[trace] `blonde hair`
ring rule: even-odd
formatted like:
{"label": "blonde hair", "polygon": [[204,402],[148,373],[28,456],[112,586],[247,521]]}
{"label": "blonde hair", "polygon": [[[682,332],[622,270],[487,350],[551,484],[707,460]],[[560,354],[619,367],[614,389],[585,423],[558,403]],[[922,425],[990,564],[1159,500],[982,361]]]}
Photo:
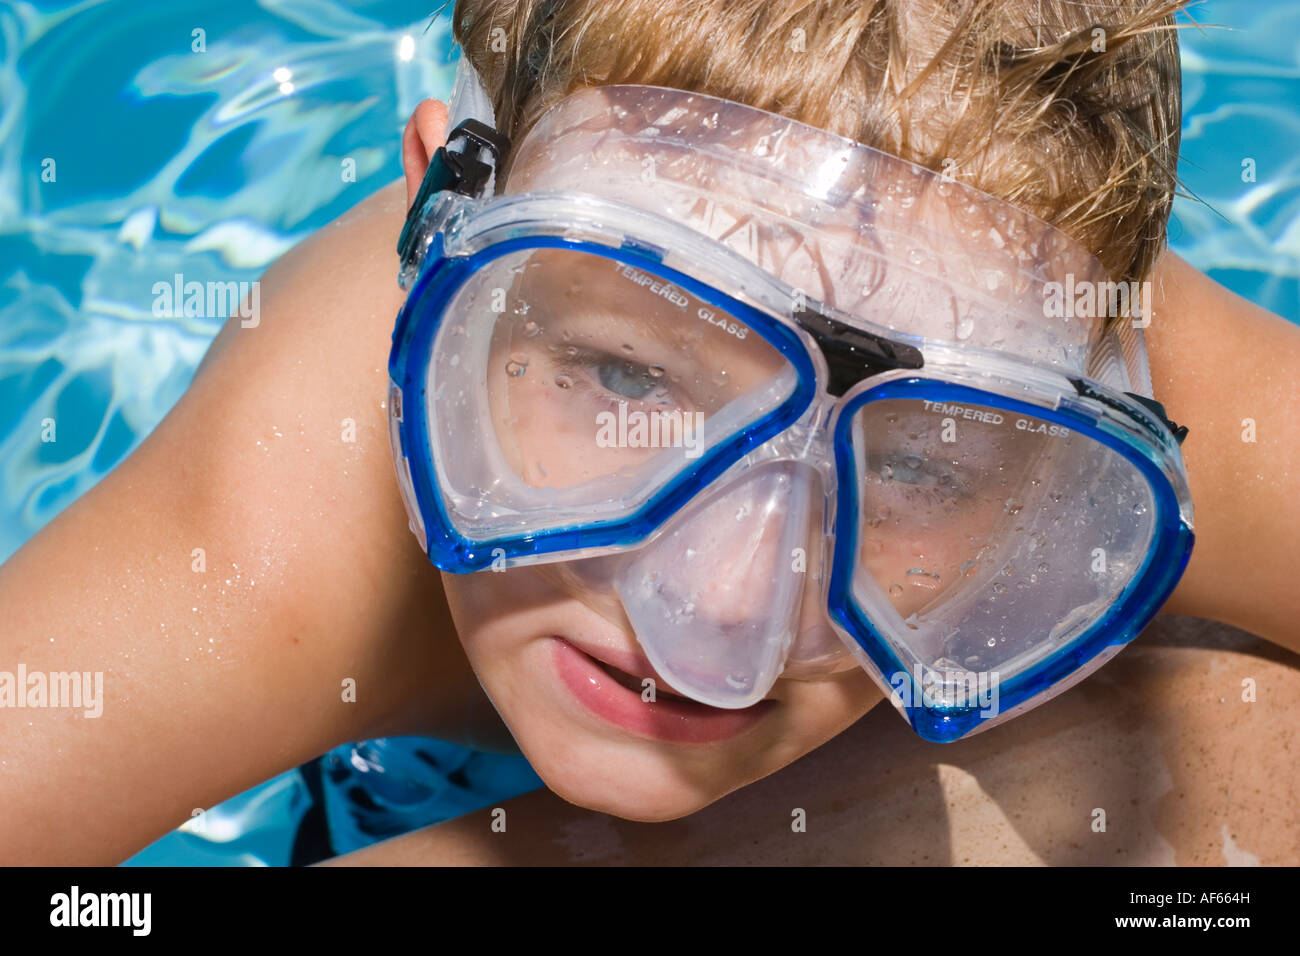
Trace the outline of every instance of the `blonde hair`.
{"label": "blonde hair", "polygon": [[1173,16],[1188,0],[455,0],[453,34],[485,82],[502,131],[517,141],[555,101],[583,86],[631,83],[655,85],[726,97],[837,133],[954,177],[1043,218],[1085,244],[1117,281],[1146,278],[1162,249],[1175,190],[1181,116],[1179,52]]}

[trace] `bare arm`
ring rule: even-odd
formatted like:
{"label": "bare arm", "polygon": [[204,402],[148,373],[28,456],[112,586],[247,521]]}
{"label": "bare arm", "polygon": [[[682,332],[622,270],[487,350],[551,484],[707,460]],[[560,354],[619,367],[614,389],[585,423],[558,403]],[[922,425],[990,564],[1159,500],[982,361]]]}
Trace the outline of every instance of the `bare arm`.
{"label": "bare arm", "polygon": [[[450,627],[438,577],[413,540],[393,479],[383,404],[390,333],[401,299],[392,247],[405,209],[401,184],[394,184],[298,246],[274,265],[261,280],[261,324],[252,329],[228,322],[188,393],[137,451],[0,567],[0,672],[103,672],[103,716],[88,719],[79,709],[0,709],[0,863],[116,863],[204,808],[346,741],[403,732],[507,746],[510,739],[484,699]],[[356,704],[343,700],[343,679],[356,682]],[[345,441],[346,419],[355,421],[356,442]]]}
{"label": "bare arm", "polygon": [[[1294,582],[1300,550],[1300,328],[1231,293],[1171,253],[1164,256],[1156,274],[1156,308],[1147,333],[1155,394],[1175,420],[1191,429],[1183,448],[1194,503],[1196,543],[1187,572],[1165,610],[1224,622],[1300,652],[1300,589]],[[1254,442],[1245,440],[1253,423]]]}

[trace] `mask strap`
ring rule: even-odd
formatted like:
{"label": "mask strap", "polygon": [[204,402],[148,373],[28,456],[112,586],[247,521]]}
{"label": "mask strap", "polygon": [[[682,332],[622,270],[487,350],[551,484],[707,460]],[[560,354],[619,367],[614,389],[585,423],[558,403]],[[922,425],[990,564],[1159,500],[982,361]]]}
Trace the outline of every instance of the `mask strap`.
{"label": "mask strap", "polygon": [[490,127],[496,127],[495,114],[492,101],[477,71],[462,50],[460,54],[452,92],[449,102],[449,115],[447,130],[453,130],[467,119],[475,119]]}

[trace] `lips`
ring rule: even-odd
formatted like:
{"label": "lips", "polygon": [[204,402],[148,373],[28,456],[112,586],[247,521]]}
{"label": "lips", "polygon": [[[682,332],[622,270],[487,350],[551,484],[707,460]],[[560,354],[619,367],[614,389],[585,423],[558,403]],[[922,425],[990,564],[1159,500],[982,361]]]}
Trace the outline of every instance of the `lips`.
{"label": "lips", "polygon": [[[618,684],[639,694],[643,693],[647,687],[644,683],[645,678],[639,679],[631,674],[618,669],[602,661],[598,658],[593,658],[599,667]],[[671,699],[685,701],[689,699],[680,695],[664,690],[658,679],[650,678],[654,680],[655,694],[657,698]]]}
{"label": "lips", "polygon": [[[647,739],[683,743],[708,743],[736,736],[753,727],[777,702],[768,699],[743,710],[723,710],[683,698],[665,688],[669,687],[641,655],[604,648],[587,651],[556,635],[551,638],[553,662],[561,681],[586,711],[622,729]],[[654,679],[655,701],[648,701],[643,698],[643,678]]]}

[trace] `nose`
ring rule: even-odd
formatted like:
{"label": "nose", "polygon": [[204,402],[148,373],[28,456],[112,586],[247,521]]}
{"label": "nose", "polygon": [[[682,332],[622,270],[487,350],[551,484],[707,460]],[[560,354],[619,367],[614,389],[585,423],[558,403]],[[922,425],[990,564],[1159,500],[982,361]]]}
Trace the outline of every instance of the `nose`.
{"label": "nose", "polygon": [[627,621],[651,664],[679,692],[720,708],[746,707],[763,698],[784,670],[791,678],[810,679],[852,666],[852,659],[829,626],[821,596],[821,507],[821,491],[814,471],[806,465],[783,461],[761,464],[693,502],[654,541],[635,552],[567,564],[560,578],[578,586],[581,599],[611,621]]}

